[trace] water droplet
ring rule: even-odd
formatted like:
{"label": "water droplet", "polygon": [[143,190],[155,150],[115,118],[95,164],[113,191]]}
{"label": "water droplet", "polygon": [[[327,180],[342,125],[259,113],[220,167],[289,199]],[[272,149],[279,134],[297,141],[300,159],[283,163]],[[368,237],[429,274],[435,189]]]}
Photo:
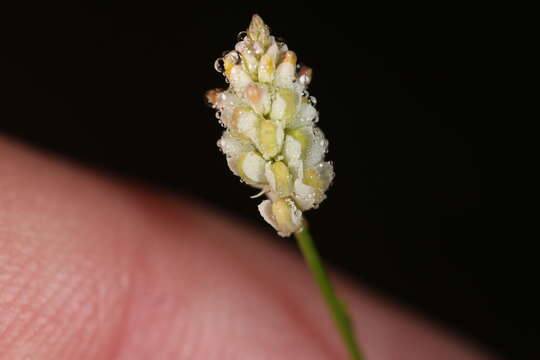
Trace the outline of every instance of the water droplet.
{"label": "water droplet", "polygon": [[316,97],[312,96],[311,96],[308,98],[311,105],[315,106],[317,104],[317,100]]}
{"label": "water droplet", "polygon": [[243,41],[246,37],[247,36],[247,32],[246,31],[242,31],[238,33],[237,37],[237,41],[239,42]]}
{"label": "water droplet", "polygon": [[250,47],[246,44],[246,41],[241,41],[243,42],[238,42],[235,46],[235,50],[242,53],[246,53],[250,51]]}
{"label": "water droplet", "polygon": [[238,65],[241,63],[242,59],[238,51],[234,50],[230,51],[225,51],[223,57],[227,59],[227,61],[232,61],[233,64]]}
{"label": "water droplet", "polygon": [[312,76],[313,72],[311,68],[302,64],[298,64],[300,65],[297,65],[297,76],[301,84],[306,86],[310,84],[312,79]]}
{"label": "water droplet", "polygon": [[303,90],[301,96],[304,97],[308,98],[309,96],[309,92],[307,90]]}
{"label": "water droplet", "polygon": [[296,65],[296,71],[299,71],[303,65],[302,63],[298,62]]}
{"label": "water droplet", "polygon": [[225,71],[225,67],[223,58],[219,58],[215,61],[214,66],[215,70],[220,73],[223,73]]}
{"label": "water droplet", "polygon": [[221,119],[222,113],[221,115],[221,111],[217,110],[219,111],[216,111],[215,115],[217,119]]}
{"label": "water droplet", "polygon": [[308,85],[311,81],[311,77],[307,74],[302,74],[298,79],[299,83],[305,86]]}

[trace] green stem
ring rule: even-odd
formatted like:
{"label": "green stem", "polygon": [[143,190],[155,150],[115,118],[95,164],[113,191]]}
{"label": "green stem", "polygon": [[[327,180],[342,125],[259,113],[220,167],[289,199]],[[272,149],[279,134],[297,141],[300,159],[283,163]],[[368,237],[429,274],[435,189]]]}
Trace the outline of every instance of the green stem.
{"label": "green stem", "polygon": [[339,300],[333,287],[331,281],[326,272],[320,257],[309,232],[307,224],[305,221],[304,228],[295,234],[298,244],[310,270],[311,270],[330,311],[334,320],[335,324],[339,331],[342,339],[349,353],[351,360],[362,360],[366,359],[361,354],[355,338],[353,324],[348,314],[344,303]]}

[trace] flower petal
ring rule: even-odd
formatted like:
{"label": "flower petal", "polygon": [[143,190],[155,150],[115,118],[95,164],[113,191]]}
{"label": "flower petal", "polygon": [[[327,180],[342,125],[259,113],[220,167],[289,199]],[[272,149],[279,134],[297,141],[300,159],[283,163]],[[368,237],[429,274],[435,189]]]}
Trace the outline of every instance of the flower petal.
{"label": "flower petal", "polygon": [[294,198],[299,207],[304,211],[311,209],[318,203],[317,189],[305,184],[301,179],[296,179],[294,185],[294,194],[295,192]]}
{"label": "flower petal", "polygon": [[260,184],[266,182],[265,171],[265,162],[263,158],[252,150],[242,155],[239,159],[237,165],[237,169],[241,177],[249,184]]}

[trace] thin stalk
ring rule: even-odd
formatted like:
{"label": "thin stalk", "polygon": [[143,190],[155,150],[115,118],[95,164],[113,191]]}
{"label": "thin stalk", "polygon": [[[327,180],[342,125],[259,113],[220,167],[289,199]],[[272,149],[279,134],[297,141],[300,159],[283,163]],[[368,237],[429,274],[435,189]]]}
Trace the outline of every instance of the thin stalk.
{"label": "thin stalk", "polygon": [[336,326],[349,353],[351,360],[365,360],[359,349],[354,332],[354,327],[351,319],[348,314],[345,304],[339,300],[329,277],[325,270],[322,262],[311,236],[306,221],[302,230],[295,233],[298,244],[307,264],[315,279],[325,300]]}

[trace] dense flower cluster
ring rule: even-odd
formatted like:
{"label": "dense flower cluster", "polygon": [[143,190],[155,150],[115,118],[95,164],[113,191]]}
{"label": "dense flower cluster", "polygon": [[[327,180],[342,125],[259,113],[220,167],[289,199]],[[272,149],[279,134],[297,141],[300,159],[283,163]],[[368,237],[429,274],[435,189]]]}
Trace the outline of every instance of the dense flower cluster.
{"label": "dense flower cluster", "polygon": [[241,32],[234,50],[225,53],[215,64],[216,70],[224,74],[230,86],[227,90],[217,89],[208,91],[206,95],[209,102],[217,111],[216,115],[226,130],[217,144],[226,155],[230,169],[246,183],[261,190],[268,198],[259,205],[259,210],[264,219],[274,227],[281,236],[288,236],[302,227],[302,212],[317,207],[325,198],[325,193],[334,176],[332,163],[323,161],[329,144],[320,129],[314,125],[318,120],[314,97],[310,97],[306,90],[311,80],[313,70],[304,66],[298,66],[295,53],[289,50],[286,44],[270,34],[270,30],[258,15],[254,15],[247,31]]}

